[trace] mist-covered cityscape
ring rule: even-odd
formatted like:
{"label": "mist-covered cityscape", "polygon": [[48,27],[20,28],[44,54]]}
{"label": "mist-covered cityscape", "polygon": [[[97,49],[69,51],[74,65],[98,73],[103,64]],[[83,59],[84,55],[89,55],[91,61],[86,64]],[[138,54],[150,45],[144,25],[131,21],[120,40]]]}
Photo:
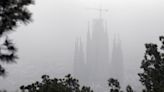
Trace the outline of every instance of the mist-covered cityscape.
{"label": "mist-covered cityscape", "polygon": [[81,0],[41,0],[2,0],[0,3],[0,30],[1,34],[0,39],[0,85],[0,92],[164,92],[164,58],[163,54],[164,42],[164,34],[163,36],[164,24],[164,1],[160,0]]}

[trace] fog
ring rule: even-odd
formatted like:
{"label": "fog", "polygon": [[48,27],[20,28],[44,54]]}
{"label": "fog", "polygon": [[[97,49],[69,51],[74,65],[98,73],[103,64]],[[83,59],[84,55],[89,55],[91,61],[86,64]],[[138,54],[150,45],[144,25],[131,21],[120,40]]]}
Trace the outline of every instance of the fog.
{"label": "fog", "polygon": [[62,77],[69,73],[73,74],[74,60],[75,41],[77,37],[81,37],[84,46],[86,46],[86,40],[88,29],[88,22],[91,23],[94,18],[99,18],[99,12],[89,8],[99,8],[101,4],[103,9],[108,9],[108,12],[103,12],[102,16],[105,21],[107,21],[107,25],[109,41],[109,54],[111,59],[112,50],[114,35],[119,34],[122,44],[123,59],[124,73],[124,80],[126,85],[128,84],[132,85],[136,89],[142,87],[139,81],[137,73],[141,72],[140,69],[140,65],[143,58],[145,49],[144,44],[150,42],[155,43],[159,43],[158,36],[163,35],[164,25],[164,1],[162,0],[36,0],[34,5],[29,7],[33,14],[33,22],[26,26],[21,25],[17,28],[17,32],[12,33],[11,36],[15,42],[18,48],[18,52],[19,58],[16,64],[6,64],[5,66],[8,72],[7,77],[3,78],[0,77],[0,89],[7,89],[11,91],[18,89],[21,85],[28,84],[37,80],[40,80],[41,75],[46,74],[50,75],[52,77]]}

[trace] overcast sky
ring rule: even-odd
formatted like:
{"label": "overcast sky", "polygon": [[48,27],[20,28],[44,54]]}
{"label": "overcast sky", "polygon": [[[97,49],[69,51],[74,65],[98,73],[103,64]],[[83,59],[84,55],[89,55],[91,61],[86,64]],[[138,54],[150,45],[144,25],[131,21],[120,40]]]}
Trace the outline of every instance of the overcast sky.
{"label": "overcast sky", "polygon": [[110,11],[103,13],[103,18],[107,20],[108,23],[109,43],[112,44],[113,34],[119,34],[121,38],[124,57],[125,73],[129,75],[125,78],[132,79],[132,81],[127,81],[127,83],[131,84],[136,88],[139,84],[132,83],[139,80],[137,74],[139,71],[139,67],[144,54],[144,43],[150,42],[159,43],[158,36],[163,35],[164,29],[164,0],[37,0],[35,5],[29,7],[33,14],[33,22],[26,26],[20,25],[17,30],[18,31],[11,34],[19,50],[18,53],[20,58],[16,64],[5,65],[8,71],[8,76],[5,78],[0,78],[0,89],[6,88],[4,89],[14,90],[23,84],[28,84],[39,79],[43,74],[48,74],[51,76],[63,77],[65,74],[72,73],[73,56],[75,37],[82,37],[84,43],[87,31],[88,21],[92,21],[93,18],[98,18],[99,12],[92,10],[87,8],[99,8],[100,4],[104,8]]}

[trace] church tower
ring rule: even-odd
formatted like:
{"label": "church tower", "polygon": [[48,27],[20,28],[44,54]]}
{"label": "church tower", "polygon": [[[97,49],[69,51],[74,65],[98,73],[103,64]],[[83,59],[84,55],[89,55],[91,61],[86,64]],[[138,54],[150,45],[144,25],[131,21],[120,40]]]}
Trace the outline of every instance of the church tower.
{"label": "church tower", "polygon": [[111,69],[111,76],[114,78],[118,79],[121,85],[123,85],[124,71],[124,69],[123,64],[124,66],[123,62],[123,58],[122,45],[119,35],[116,36],[116,34],[113,41],[112,57],[111,66],[110,71]]}
{"label": "church tower", "polygon": [[96,90],[96,92],[99,92],[103,90],[106,85],[106,81],[109,77],[109,69],[110,65],[109,62],[109,47],[108,43],[109,43],[107,30],[104,19],[100,18],[95,18],[97,19],[93,19],[91,23],[91,30],[88,31],[87,35],[86,58],[87,66],[88,84],[92,86],[92,88]]}
{"label": "church tower", "polygon": [[84,82],[86,74],[85,73],[86,69],[85,71],[86,67],[85,62],[84,51],[84,50],[81,38],[79,40],[78,38],[75,42],[75,46],[74,57],[74,73],[75,77],[79,79],[83,82]]}
{"label": "church tower", "polygon": [[100,9],[102,8],[96,10],[100,11],[100,17],[92,20],[91,23],[88,23],[88,29],[86,41],[86,48],[84,48],[83,44],[81,40],[81,39],[76,40],[75,44],[74,61],[74,71],[75,77],[79,79],[83,84],[86,84],[92,87],[95,91],[96,92],[102,92],[108,90],[104,88],[108,87],[107,86],[107,80],[112,77],[115,78],[119,79],[119,82],[120,80],[122,85],[123,75],[123,58],[121,45],[121,41],[120,39],[115,37],[113,42],[112,59],[109,58],[109,40],[108,35],[107,22],[101,17],[102,15],[102,11],[108,11],[105,9]]}

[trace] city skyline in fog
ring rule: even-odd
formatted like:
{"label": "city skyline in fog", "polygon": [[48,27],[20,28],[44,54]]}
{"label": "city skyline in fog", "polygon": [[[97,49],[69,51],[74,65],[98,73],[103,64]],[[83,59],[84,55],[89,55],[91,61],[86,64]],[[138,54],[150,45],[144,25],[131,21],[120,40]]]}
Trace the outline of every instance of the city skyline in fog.
{"label": "city skyline in fog", "polygon": [[[98,18],[93,19],[91,23],[88,23],[88,28],[86,46],[85,46],[83,40],[82,42],[81,38],[77,38],[75,42],[74,58],[73,71],[73,75],[81,81],[79,82],[83,85],[88,85],[96,92],[101,92],[99,91],[105,92],[107,91],[106,84],[107,79],[111,78],[115,78],[119,80],[121,86],[123,87],[124,85],[124,65],[122,48],[121,41],[119,35],[115,35],[113,41],[109,40],[109,38],[107,24],[106,20],[102,18],[101,11],[102,13],[102,9],[99,9],[100,13],[100,17]],[[109,48],[111,48],[111,45],[109,45],[109,42],[113,42],[111,51],[109,51]],[[110,57],[109,52],[112,52]]]}
{"label": "city skyline in fog", "polygon": [[[159,43],[158,37],[163,34],[164,26],[164,5],[163,7],[164,1],[162,0],[155,1],[153,0],[100,0],[102,1],[96,0],[49,0],[39,1],[34,1],[36,2],[34,6],[30,6],[30,9],[33,13],[33,22],[25,27],[21,25],[17,28],[17,32],[12,33],[11,35],[15,42],[18,49],[19,59],[16,64],[5,65],[9,75],[5,78],[0,78],[0,89],[6,88],[10,86],[9,90],[13,90],[18,89],[20,85],[30,83],[39,79],[42,74],[48,74],[52,77],[62,77],[69,73],[73,73],[73,65],[74,45],[76,37],[80,37],[85,44],[86,40],[86,34],[88,30],[88,22],[91,22],[92,19],[99,17],[99,12],[91,10],[87,8],[99,8],[101,1],[102,8],[108,9],[108,12],[103,12],[103,17],[107,22],[107,26],[108,30],[109,40],[114,40],[114,34],[119,34],[122,42],[122,47],[124,55],[124,63],[126,78],[133,81],[125,81],[129,84],[137,88],[140,83],[133,84],[139,80],[137,73],[141,71],[139,68],[144,55],[145,48],[143,44],[151,42],[155,43]],[[108,43],[112,48],[112,41]]]}

